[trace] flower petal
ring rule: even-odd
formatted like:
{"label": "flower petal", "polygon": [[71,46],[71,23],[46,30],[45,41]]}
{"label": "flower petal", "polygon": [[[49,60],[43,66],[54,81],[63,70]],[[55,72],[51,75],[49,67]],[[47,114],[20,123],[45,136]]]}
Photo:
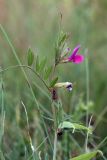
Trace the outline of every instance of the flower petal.
{"label": "flower petal", "polygon": [[83,62],[84,60],[84,56],[82,55],[77,54],[79,55],[75,55],[75,57],[73,57],[72,62],[78,64]]}
{"label": "flower petal", "polygon": [[72,91],[72,82],[70,85],[66,86],[66,87],[69,92]]}
{"label": "flower petal", "polygon": [[70,60],[72,60],[76,55],[80,47],[80,45],[77,45],[74,49],[70,57],[67,58]]}

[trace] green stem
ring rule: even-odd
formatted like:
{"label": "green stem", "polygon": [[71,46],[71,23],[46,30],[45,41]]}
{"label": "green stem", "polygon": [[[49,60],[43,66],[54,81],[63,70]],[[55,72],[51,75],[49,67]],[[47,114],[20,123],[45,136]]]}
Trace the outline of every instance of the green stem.
{"label": "green stem", "polygon": [[[57,124],[56,111],[56,105],[55,107],[54,102],[52,99],[52,109],[54,122],[54,131],[55,129],[54,138],[54,143],[53,156],[53,160],[56,160],[57,148]],[[54,63],[53,69],[52,78],[53,78],[55,73],[56,67],[56,66]]]}
{"label": "green stem", "polygon": [[55,130],[54,142],[54,146],[53,155],[53,160],[56,160],[57,146],[57,134]]}
{"label": "green stem", "polygon": [[54,102],[52,102],[52,108],[53,112],[54,126],[55,133],[54,134],[54,143],[53,156],[53,160],[56,160],[57,146],[57,127],[56,114],[56,109],[54,105]]}
{"label": "green stem", "polygon": [[[88,122],[89,114],[88,109],[89,95],[89,67],[87,53],[88,55],[88,51],[87,49],[85,55],[86,53],[86,62],[85,60],[86,64],[85,62],[86,74],[86,103],[87,107],[86,114],[86,125],[88,128]],[[85,142],[85,151],[87,152],[88,138],[88,133],[87,131]]]}

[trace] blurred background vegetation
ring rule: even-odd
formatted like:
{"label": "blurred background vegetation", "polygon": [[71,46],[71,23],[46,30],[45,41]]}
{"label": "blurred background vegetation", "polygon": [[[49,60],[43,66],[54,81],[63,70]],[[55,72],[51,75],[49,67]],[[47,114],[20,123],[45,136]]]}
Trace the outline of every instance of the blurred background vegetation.
{"label": "blurred background vegetation", "polygon": [[[89,72],[90,108],[90,112],[93,116],[94,122],[96,126],[95,133],[95,137],[93,142],[96,146],[102,141],[107,134],[107,113],[106,115],[107,107],[107,52],[107,0],[61,0],[32,0],[28,1],[24,0],[12,0],[10,1],[0,0],[0,22],[5,29],[15,48],[20,59],[23,64],[27,64],[27,50],[30,46],[36,54],[38,54],[41,59],[47,56],[50,65],[54,60],[54,48],[59,29],[60,18],[59,13],[62,12],[62,30],[67,31],[71,36],[69,42],[69,46],[72,50],[78,43],[82,45],[80,52],[84,54],[86,49],[88,49],[89,68]],[[22,100],[26,106],[29,119],[31,136],[33,140],[34,146],[38,146],[44,138],[46,134],[44,124],[39,115],[36,104],[29,89],[29,87],[20,69],[12,69],[2,75],[2,78],[4,91],[0,90],[0,97],[2,103],[2,93],[3,95],[4,106],[6,111],[4,133],[2,149],[6,159],[18,160],[20,156],[23,160],[25,150],[24,146],[27,146],[28,142],[26,127],[26,118],[24,110],[19,101]],[[80,65],[68,64],[63,66],[59,66],[58,70],[58,74],[60,78],[60,81],[67,81],[76,82],[73,93],[69,93],[61,91],[61,98],[63,98],[63,105],[64,111],[70,115],[74,121],[83,122],[84,124],[85,114],[84,107],[86,104],[86,71],[85,62]],[[51,111],[50,107],[50,103],[44,88],[31,72],[26,70],[28,76],[34,91],[37,100],[42,110],[45,110],[47,116],[47,111]],[[0,66],[3,68],[17,64],[17,62],[10,47],[4,37],[0,30]],[[71,152],[73,153],[73,150],[78,153],[79,149],[75,151],[75,147],[70,144],[72,148]],[[46,121],[45,126],[50,128],[50,122]],[[107,153],[106,147],[101,148],[106,155]],[[63,155],[61,150],[59,148],[59,155]],[[77,142],[81,144],[81,139]],[[76,137],[72,138],[75,142]],[[63,150],[66,155],[65,147]],[[64,147],[66,145],[64,141],[63,143]],[[41,87],[37,88],[39,84]],[[45,148],[44,152],[48,149]],[[40,148],[41,152],[42,148]]]}

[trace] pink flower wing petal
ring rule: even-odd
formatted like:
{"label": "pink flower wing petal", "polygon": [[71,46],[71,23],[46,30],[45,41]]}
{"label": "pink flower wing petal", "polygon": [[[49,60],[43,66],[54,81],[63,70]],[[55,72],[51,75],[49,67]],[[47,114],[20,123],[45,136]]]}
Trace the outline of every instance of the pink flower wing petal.
{"label": "pink flower wing petal", "polygon": [[79,54],[77,56],[76,54],[72,61],[74,63],[78,64],[83,62],[84,60],[84,56]]}

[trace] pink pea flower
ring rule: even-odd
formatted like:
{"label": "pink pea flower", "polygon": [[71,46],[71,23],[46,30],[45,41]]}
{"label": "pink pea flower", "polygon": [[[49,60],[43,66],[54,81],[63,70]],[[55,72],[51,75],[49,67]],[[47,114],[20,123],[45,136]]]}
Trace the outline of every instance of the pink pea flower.
{"label": "pink pea flower", "polygon": [[70,56],[69,58],[68,56],[68,61],[78,64],[78,63],[82,63],[84,60],[84,56],[79,54],[78,55],[78,51],[80,47],[80,45],[79,45],[75,47],[71,55]]}
{"label": "pink pea flower", "polygon": [[71,55],[67,58],[62,60],[63,63],[72,62],[76,64],[82,63],[84,60],[84,56],[80,54],[78,54],[78,51],[80,47],[80,45],[77,45],[74,49]]}

